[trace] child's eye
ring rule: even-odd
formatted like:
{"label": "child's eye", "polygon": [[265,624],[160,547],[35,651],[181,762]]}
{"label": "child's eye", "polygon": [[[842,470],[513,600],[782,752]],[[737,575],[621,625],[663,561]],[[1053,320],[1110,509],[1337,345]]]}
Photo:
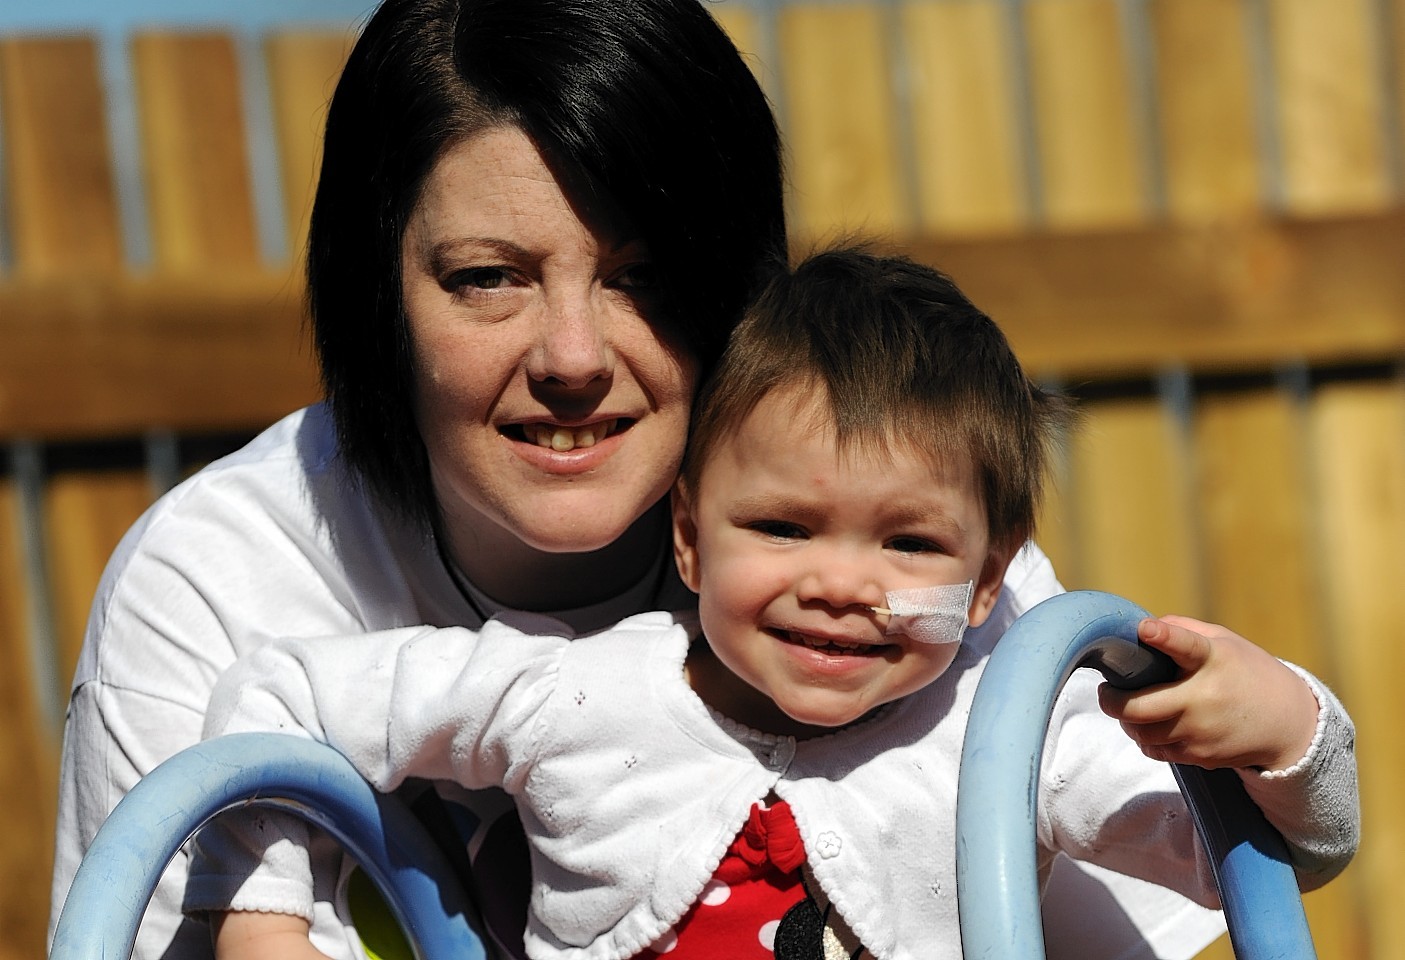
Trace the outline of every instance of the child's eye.
{"label": "child's eye", "polygon": [[768,538],[775,540],[801,540],[807,538],[807,533],[802,526],[789,522],[776,520],[764,520],[760,521],[753,521],[747,524],[748,528]]}
{"label": "child's eye", "polygon": [[889,539],[887,547],[899,553],[908,554],[939,553],[944,552],[940,545],[928,539],[912,536],[902,536]]}

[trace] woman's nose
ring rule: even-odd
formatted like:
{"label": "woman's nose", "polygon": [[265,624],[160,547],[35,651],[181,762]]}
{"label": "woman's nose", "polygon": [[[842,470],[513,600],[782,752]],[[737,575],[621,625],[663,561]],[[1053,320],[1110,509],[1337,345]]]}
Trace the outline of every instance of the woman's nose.
{"label": "woman's nose", "polygon": [[548,300],[542,316],[537,342],[528,359],[528,371],[533,380],[579,389],[598,379],[608,379],[613,373],[614,355],[607,336],[607,308],[590,291],[574,291]]}

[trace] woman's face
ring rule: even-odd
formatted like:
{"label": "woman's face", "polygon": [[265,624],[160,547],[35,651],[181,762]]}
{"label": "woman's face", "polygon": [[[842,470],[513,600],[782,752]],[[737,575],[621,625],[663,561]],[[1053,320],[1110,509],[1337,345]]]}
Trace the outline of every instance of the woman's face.
{"label": "woman's face", "polygon": [[655,298],[649,252],[640,240],[612,223],[582,220],[531,140],[516,128],[496,126],[448,150],[432,171],[403,238],[403,294],[414,358],[416,415],[430,461],[432,481],[451,546],[461,564],[487,545],[519,542],[539,552],[570,553],[598,550],[613,542],[669,490],[681,458],[697,371],[685,349],[664,341],[649,316]]}

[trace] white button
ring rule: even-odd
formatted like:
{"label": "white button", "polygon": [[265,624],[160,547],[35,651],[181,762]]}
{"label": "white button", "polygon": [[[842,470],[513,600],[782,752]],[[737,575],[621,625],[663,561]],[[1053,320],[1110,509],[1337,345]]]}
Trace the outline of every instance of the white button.
{"label": "white button", "polygon": [[839,835],[832,831],[826,831],[818,836],[816,842],[817,852],[822,859],[832,859],[840,854],[842,846],[842,841]]}

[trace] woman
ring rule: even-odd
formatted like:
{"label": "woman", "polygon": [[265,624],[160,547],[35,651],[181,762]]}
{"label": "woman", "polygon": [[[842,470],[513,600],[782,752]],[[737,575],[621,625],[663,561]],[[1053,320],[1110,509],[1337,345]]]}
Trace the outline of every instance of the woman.
{"label": "woman", "polygon": [[[782,171],[776,129],[764,97],[732,45],[696,0],[385,0],[356,45],[332,102],[309,243],[309,298],[328,403],[300,411],[162,498],[123,540],[101,583],[75,681],[65,738],[53,903],[56,916],[83,851],[107,812],[148,769],[198,738],[211,685],[233,658],[272,636],[344,634],[415,624],[476,626],[500,608],[546,611],[584,630],[638,611],[690,602],[670,569],[664,497],[678,467],[694,385],[713,360],[767,259],[783,247]],[[185,866],[178,860],[159,887],[138,940],[136,957],[207,957],[209,930],[180,916]],[[332,957],[353,956],[338,906],[345,865],[326,840],[311,842],[318,887],[314,943]],[[1025,608],[1059,589],[1042,554],[1025,552],[1006,584]],[[501,841],[491,798],[460,796],[488,850]],[[510,923],[515,909],[483,901],[488,923]]]}

